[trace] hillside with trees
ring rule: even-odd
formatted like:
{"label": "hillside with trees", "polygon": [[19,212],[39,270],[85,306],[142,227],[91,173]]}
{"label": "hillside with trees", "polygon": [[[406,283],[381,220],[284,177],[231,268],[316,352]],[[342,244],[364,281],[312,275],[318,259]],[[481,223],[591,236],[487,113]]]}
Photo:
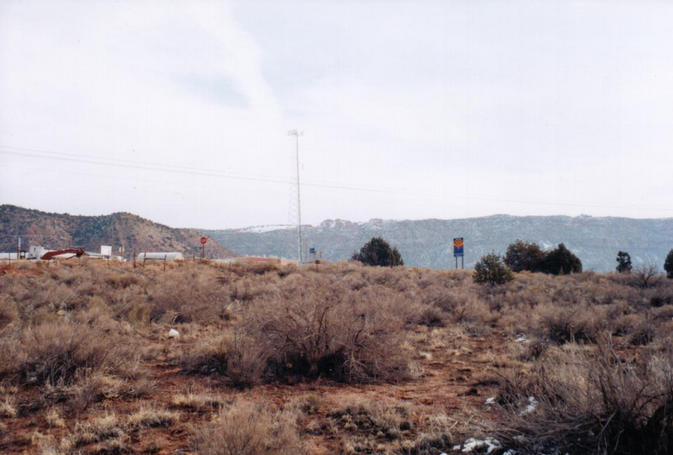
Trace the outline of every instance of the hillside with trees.
{"label": "hillside with trees", "polygon": [[[49,249],[65,248],[69,245],[81,247],[89,251],[99,251],[100,245],[112,245],[115,255],[122,246],[127,256],[134,251],[178,251],[188,255],[201,255],[200,237],[205,234],[195,229],[178,229],[159,224],[130,213],[117,213],[101,216],[75,216],[68,214],[49,213],[10,205],[1,205],[0,212],[0,251],[16,251],[18,234],[22,236],[22,248],[27,250],[29,245],[41,245]],[[207,242],[206,253],[208,257],[227,257],[235,254],[213,239]]]}

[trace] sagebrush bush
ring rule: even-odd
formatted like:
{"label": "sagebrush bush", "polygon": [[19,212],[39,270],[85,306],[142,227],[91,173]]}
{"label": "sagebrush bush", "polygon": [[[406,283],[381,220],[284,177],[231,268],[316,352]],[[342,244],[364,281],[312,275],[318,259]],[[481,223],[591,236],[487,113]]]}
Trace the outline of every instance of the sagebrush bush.
{"label": "sagebrush bush", "polygon": [[574,348],[547,350],[537,362],[533,371],[502,381],[499,400],[503,407],[503,424],[494,430],[507,447],[516,449],[517,453],[534,454],[540,453],[605,454],[623,455],[636,453],[667,454],[673,450],[673,361],[670,352],[649,357],[635,364],[625,362],[614,350],[609,341],[604,339],[598,346],[598,352],[594,354]]}
{"label": "sagebrush bush", "polygon": [[563,306],[545,305],[540,307],[537,312],[538,318],[538,337],[548,339],[556,343],[579,342],[594,342],[601,331],[608,329],[608,321],[605,308],[589,306],[585,304]]}
{"label": "sagebrush bush", "polygon": [[25,328],[6,335],[0,340],[0,375],[11,380],[26,384],[48,385],[71,384],[77,379],[94,371],[121,373],[130,371],[137,359],[125,345],[122,338],[110,336],[84,324],[58,321]]}
{"label": "sagebrush bush", "polygon": [[264,305],[250,306],[244,314],[244,330],[258,345],[263,346],[269,365],[268,373],[277,378],[290,378],[294,376],[313,378],[322,376],[344,382],[397,381],[407,379],[409,374],[409,356],[401,347],[404,340],[403,322],[392,305],[363,298],[361,294],[339,292],[318,287],[309,293],[296,289],[289,298],[271,301]]}
{"label": "sagebrush bush", "polygon": [[296,416],[286,412],[277,411],[260,405],[244,401],[238,401],[226,409],[222,410],[216,420],[211,424],[193,428],[193,444],[197,453],[204,455],[300,455],[307,453],[296,428]]}

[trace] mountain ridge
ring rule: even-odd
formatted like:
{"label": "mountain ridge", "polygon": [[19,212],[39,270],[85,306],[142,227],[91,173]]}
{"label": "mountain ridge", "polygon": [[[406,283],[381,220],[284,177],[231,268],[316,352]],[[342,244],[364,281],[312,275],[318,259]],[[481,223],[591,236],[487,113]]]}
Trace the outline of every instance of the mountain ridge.
{"label": "mountain ridge", "polygon": [[[492,251],[503,254],[508,244],[518,239],[536,242],[543,248],[550,249],[562,242],[582,260],[585,269],[602,272],[614,270],[616,254],[620,250],[630,252],[634,265],[653,264],[660,268],[668,251],[673,247],[673,218],[596,217],[585,215],[520,216],[498,214],[473,218],[405,220],[373,218],[367,221],[351,221],[337,218],[324,220],[316,225],[302,225],[305,250],[315,247],[325,259],[336,262],[347,259],[372,237],[380,236],[399,249],[406,265],[442,269],[456,267],[452,252],[452,237],[463,237],[465,241],[465,267],[471,267],[482,255]],[[180,251],[187,255],[200,255],[200,235],[210,236],[206,247],[207,257],[229,257],[235,255],[263,255],[296,258],[296,229],[287,225],[266,225],[229,229],[173,228],[128,212],[117,212],[107,215],[90,216],[48,212],[5,204],[0,207],[0,251],[16,251],[16,234],[22,234],[24,250],[31,244],[41,244],[48,248],[62,248],[71,244],[96,252],[101,244],[113,245],[115,254],[122,245],[127,255],[132,251]]]}
{"label": "mountain ridge", "polygon": [[[452,237],[463,237],[465,241],[465,267],[471,267],[482,255],[492,251],[503,254],[510,243],[518,239],[535,242],[545,249],[553,248],[559,243],[564,243],[581,258],[585,269],[603,272],[614,270],[616,254],[620,250],[629,251],[636,265],[653,263],[660,268],[667,253],[673,246],[673,218],[596,217],[584,215],[521,216],[499,214],[481,217],[450,219],[397,220],[374,218],[362,223],[339,219],[327,219],[316,225],[302,225],[302,233],[306,249],[314,247],[323,253],[323,257],[332,261],[347,259],[373,236],[381,236],[400,249],[406,265],[436,268],[452,268],[456,265],[452,253]],[[247,228],[215,230],[207,230],[208,234],[230,246],[236,253],[253,255],[266,254],[294,258],[296,254],[296,231],[286,228],[275,230],[258,229],[256,233]]]}

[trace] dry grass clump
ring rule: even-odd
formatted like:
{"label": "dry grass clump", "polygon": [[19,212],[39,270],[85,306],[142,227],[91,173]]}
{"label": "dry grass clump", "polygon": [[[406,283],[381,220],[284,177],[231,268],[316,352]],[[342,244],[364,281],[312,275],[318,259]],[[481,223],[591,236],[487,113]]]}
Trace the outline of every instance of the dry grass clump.
{"label": "dry grass clump", "polygon": [[[98,454],[133,453],[131,446],[132,441],[138,437],[138,432],[146,428],[171,427],[179,421],[180,415],[175,412],[153,407],[142,407],[125,418],[115,413],[109,413],[103,416],[91,418],[82,422],[76,422],[73,433],[61,439],[56,449],[52,444],[52,450],[59,450],[65,453],[73,454],[86,453]],[[61,420],[60,416],[56,415],[56,419]]]}
{"label": "dry grass clump", "polygon": [[109,414],[102,417],[94,418],[84,422],[78,422],[75,427],[73,434],[66,440],[61,444],[72,451],[93,444],[98,445],[90,451],[97,453],[123,453],[127,451],[127,446],[129,437],[120,418],[114,414]]}
{"label": "dry grass clump", "polygon": [[179,413],[154,407],[142,407],[142,408],[130,415],[126,421],[126,427],[131,430],[138,430],[146,428],[167,427],[171,426],[178,422],[180,418]]}
{"label": "dry grass clump", "polygon": [[391,406],[383,402],[368,400],[357,399],[337,407],[328,413],[328,417],[335,419],[342,428],[351,433],[358,433],[372,435],[377,439],[390,441],[400,439],[403,431],[410,431],[412,427],[408,406]]}
{"label": "dry grass clump", "polygon": [[604,340],[598,346],[598,352],[594,354],[568,345],[567,349],[550,349],[542,357],[529,375],[520,375],[503,383],[499,397],[504,409],[503,419],[495,431],[499,440],[519,453],[622,454],[644,453],[653,454],[668,454],[673,450],[673,357],[670,352],[655,355],[640,361],[627,361],[616,353],[609,342]]}
{"label": "dry grass clump", "polygon": [[210,393],[206,392],[189,390],[171,396],[171,406],[175,408],[196,412],[207,412],[217,410],[223,406],[224,402],[222,399]]}
{"label": "dry grass clump", "polygon": [[406,404],[363,398],[352,398],[328,411],[329,425],[322,425],[330,438],[334,435],[346,433],[341,442],[341,454],[367,453],[405,455],[436,455],[450,450],[454,444],[451,430],[459,423],[439,411],[419,420],[418,412]]}
{"label": "dry grass clump", "polygon": [[426,424],[422,431],[421,430],[413,440],[402,441],[399,452],[402,455],[434,455],[440,453],[445,453],[455,445],[453,441],[452,431],[458,422],[450,418],[446,414],[440,413],[434,415],[428,416]]}
{"label": "dry grass clump", "polygon": [[16,417],[17,413],[16,405],[14,399],[10,397],[6,397],[0,404],[0,417],[7,418],[11,418]]}
{"label": "dry grass clump", "polygon": [[286,412],[277,411],[261,405],[243,401],[239,401],[220,413],[214,423],[194,428],[193,433],[193,444],[196,452],[202,455],[299,455],[308,453],[304,447],[295,425],[296,417]]}

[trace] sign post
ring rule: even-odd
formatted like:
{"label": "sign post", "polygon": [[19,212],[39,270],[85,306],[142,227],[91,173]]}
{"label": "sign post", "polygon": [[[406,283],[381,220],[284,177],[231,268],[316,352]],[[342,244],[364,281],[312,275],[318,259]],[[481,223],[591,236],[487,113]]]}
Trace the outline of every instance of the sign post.
{"label": "sign post", "polygon": [[456,270],[458,267],[458,257],[462,258],[461,259],[461,269],[464,268],[464,239],[461,237],[453,239],[453,245],[454,255],[456,263]]}
{"label": "sign post", "polygon": [[200,240],[200,242],[202,246],[202,259],[206,258],[205,257],[205,245],[207,241],[207,238],[204,236],[202,236]]}

